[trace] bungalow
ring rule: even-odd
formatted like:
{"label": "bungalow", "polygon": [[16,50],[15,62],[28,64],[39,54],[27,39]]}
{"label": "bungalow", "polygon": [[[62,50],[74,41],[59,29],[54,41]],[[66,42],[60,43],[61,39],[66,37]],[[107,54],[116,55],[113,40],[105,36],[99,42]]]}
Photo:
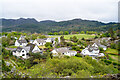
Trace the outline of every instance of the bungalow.
{"label": "bungalow", "polygon": [[102,54],[100,53],[99,52],[99,47],[95,42],[93,45],[89,45],[89,46],[82,50],[81,54],[85,55],[94,56],[96,57],[102,55],[100,56],[104,56],[102,52]]}
{"label": "bungalow", "polygon": [[15,42],[15,46],[26,46],[28,44],[26,40],[16,40]]}
{"label": "bungalow", "polygon": [[64,55],[70,56],[74,56],[78,53],[75,51],[69,50],[68,48],[64,47],[60,48],[56,48],[53,50],[52,51],[53,56]]}

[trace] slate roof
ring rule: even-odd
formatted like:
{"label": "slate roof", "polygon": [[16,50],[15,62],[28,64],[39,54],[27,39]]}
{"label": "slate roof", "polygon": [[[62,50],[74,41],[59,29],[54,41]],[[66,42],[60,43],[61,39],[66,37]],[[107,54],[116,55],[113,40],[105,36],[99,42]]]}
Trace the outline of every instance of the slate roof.
{"label": "slate roof", "polygon": [[90,52],[94,51],[98,51],[99,49],[97,44],[96,43],[92,45],[89,45],[88,48],[89,53]]}
{"label": "slate roof", "polygon": [[31,52],[30,51],[30,46],[26,46],[28,47],[16,47],[18,48],[14,51],[21,52],[22,49],[26,50],[27,53]]}
{"label": "slate roof", "polygon": [[72,52],[76,52],[71,50],[70,51],[67,47],[63,47],[61,48],[55,48],[54,51],[55,49],[57,53],[61,53]]}
{"label": "slate roof", "polygon": [[45,43],[45,40],[43,39],[37,39],[35,40],[39,43]]}
{"label": "slate roof", "polygon": [[27,44],[26,46],[30,46],[30,51],[32,51],[34,49],[35,45],[36,44],[29,43],[31,44]]}
{"label": "slate roof", "polygon": [[17,40],[20,44],[24,43],[28,43],[27,42],[26,40]]}
{"label": "slate roof", "polygon": [[22,52],[20,51],[24,48],[18,47],[17,47],[16,51],[18,52]]}

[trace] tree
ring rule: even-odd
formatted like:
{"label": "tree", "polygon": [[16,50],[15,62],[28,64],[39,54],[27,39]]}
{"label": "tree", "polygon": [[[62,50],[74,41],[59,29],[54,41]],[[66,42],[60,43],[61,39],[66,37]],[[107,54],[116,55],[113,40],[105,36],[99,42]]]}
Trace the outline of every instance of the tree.
{"label": "tree", "polygon": [[54,32],[54,35],[58,35],[58,33],[56,32]]}
{"label": "tree", "polygon": [[114,37],[114,33],[113,28],[111,28],[107,31],[111,34],[112,39]]}
{"label": "tree", "polygon": [[78,40],[76,36],[72,36],[74,37],[72,38],[74,42],[77,42]]}
{"label": "tree", "polygon": [[55,38],[55,42],[58,43],[58,38]]}
{"label": "tree", "polygon": [[64,34],[67,35],[70,33],[67,31],[65,31]]}
{"label": "tree", "polygon": [[85,34],[85,32],[83,31],[81,31],[81,34]]}
{"label": "tree", "polygon": [[52,47],[52,43],[50,42],[46,42],[45,47]]}
{"label": "tree", "polygon": [[51,32],[49,33],[47,34],[49,35],[53,35],[53,33]]}
{"label": "tree", "polygon": [[59,34],[62,35],[63,35],[63,31],[60,31]]}
{"label": "tree", "polygon": [[85,40],[84,37],[80,40]]}

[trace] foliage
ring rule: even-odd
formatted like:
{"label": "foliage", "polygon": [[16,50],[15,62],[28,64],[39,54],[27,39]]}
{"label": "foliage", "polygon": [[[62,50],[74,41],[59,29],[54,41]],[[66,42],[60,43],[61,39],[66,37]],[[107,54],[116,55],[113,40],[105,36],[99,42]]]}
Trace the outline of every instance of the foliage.
{"label": "foliage", "polygon": [[31,74],[29,75],[32,76],[34,78],[40,78],[45,77],[52,78],[63,77],[68,76],[76,78],[88,78],[92,75],[96,75],[100,74],[98,75],[109,74],[107,73],[112,74],[117,73],[118,70],[113,67],[113,65],[108,65],[108,66],[104,64],[99,62],[99,61],[94,60],[90,57],[87,56],[83,59],[79,57],[80,58],[75,57],[77,58],[72,57],[68,58],[59,58],[59,59],[57,58],[49,59],[45,62],[47,63],[41,63],[34,66],[29,69],[28,68],[26,72]]}
{"label": "foliage", "polygon": [[50,42],[46,42],[45,47],[52,47],[52,43]]}

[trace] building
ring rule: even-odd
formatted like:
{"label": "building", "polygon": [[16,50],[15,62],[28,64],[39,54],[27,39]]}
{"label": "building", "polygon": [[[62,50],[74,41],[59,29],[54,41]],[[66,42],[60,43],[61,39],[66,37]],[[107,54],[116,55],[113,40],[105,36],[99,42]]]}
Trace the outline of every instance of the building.
{"label": "building", "polygon": [[26,47],[17,47],[17,49],[13,51],[13,55],[18,57],[22,56],[21,57],[25,59],[29,58],[30,46]]}
{"label": "building", "polygon": [[[46,42],[51,42],[54,46],[56,43],[55,38],[45,38],[43,39],[35,39],[33,42],[33,44],[37,44],[38,46],[42,46],[46,44]],[[58,43],[60,43],[60,37],[58,37]]]}
{"label": "building", "polygon": [[36,44],[38,46],[42,46],[46,44],[46,41],[43,39],[35,39],[33,42],[33,44]]}
{"label": "building", "polygon": [[92,57],[97,57],[100,56],[98,57],[103,56],[105,55],[102,53],[98,53],[100,52],[99,47],[95,42],[93,45],[89,45],[89,46],[82,50],[81,54],[83,55],[94,56]]}
{"label": "building", "polygon": [[15,42],[15,46],[26,46],[28,44],[26,40],[16,40]]}
{"label": "building", "polygon": [[52,51],[53,56],[65,55],[70,56],[74,56],[78,53],[76,51],[70,50],[66,47],[61,47],[63,48],[56,48],[53,50]]}
{"label": "building", "polygon": [[17,49],[15,50],[13,50],[13,55],[19,57],[21,56],[22,58],[27,59],[28,59],[30,55],[29,54],[30,52],[34,53],[38,53],[38,52],[42,53],[42,50],[40,49],[39,48],[37,45],[31,44],[26,45],[28,46],[22,47],[17,47]]}

